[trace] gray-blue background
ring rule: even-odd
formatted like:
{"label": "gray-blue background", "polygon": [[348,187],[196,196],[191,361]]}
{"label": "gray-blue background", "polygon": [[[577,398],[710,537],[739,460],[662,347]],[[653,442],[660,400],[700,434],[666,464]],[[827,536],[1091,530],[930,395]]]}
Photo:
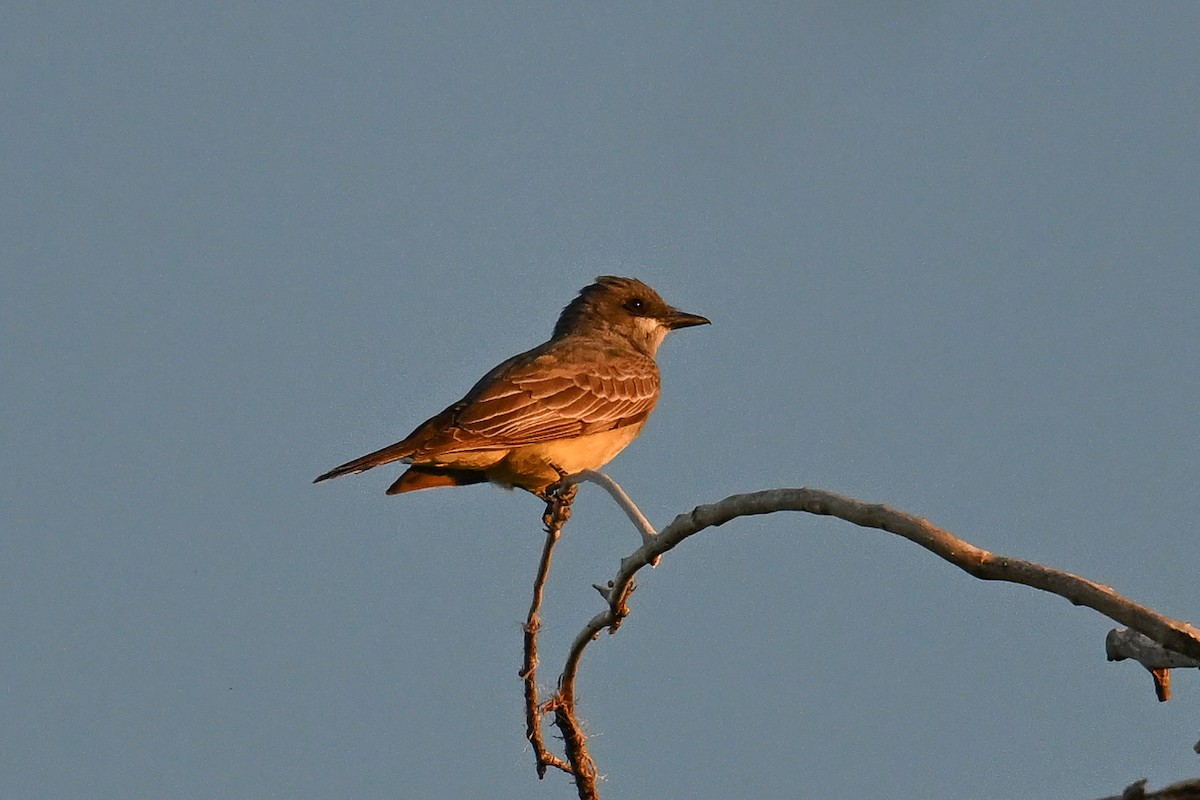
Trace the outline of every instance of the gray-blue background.
{"label": "gray-blue background", "polygon": [[[663,347],[664,397],[646,433],[609,467],[655,522],[737,491],[810,484],[915,511],[983,546],[1089,575],[1177,617],[1197,619],[1197,465],[1200,461],[1200,7],[1190,3],[551,3],[492,4],[5,4],[1,28],[0,503],[0,796],[18,798],[555,798],[572,796],[561,774],[537,784],[524,736],[519,684],[520,630],[540,540],[536,500],[486,487],[385,498],[392,468],[313,487],[316,473],[401,437],[504,357],[544,340],[560,307],[598,273],[636,274],[714,326],[677,333]],[[1158,705],[1140,668],[1103,662],[1104,618],[1025,588],[979,583],[903,541],[833,521],[785,515],[741,521],[697,537],[643,579],[629,623],[587,653],[581,700],[608,797],[1089,797],[1199,774],[1196,675],[1176,675],[1176,701]],[[546,613],[543,677],[551,683],[571,635],[601,606],[590,583],[607,579],[637,540],[617,509],[586,489],[559,554]]]}

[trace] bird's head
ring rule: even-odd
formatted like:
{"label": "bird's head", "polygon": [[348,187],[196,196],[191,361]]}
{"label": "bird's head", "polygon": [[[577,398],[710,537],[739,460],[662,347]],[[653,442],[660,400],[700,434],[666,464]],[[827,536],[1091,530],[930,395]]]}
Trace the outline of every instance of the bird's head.
{"label": "bird's head", "polygon": [[670,330],[711,323],[704,317],[680,311],[669,305],[652,289],[641,281],[631,278],[608,276],[601,276],[592,284],[583,288],[575,299],[564,308],[555,327],[552,339],[557,339],[569,335],[595,331],[616,334],[626,338],[635,348],[653,356]]}

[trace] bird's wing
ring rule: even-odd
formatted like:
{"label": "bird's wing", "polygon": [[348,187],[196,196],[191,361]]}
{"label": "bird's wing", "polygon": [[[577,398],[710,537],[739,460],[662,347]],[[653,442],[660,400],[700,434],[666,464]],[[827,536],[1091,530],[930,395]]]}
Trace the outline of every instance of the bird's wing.
{"label": "bird's wing", "polygon": [[623,351],[618,354],[585,351],[572,353],[554,350],[534,351],[506,362],[483,379],[464,399],[449,409],[452,421],[418,447],[421,452],[447,452],[476,449],[501,449],[596,433],[643,422],[653,409],[659,396],[659,372],[652,358]]}

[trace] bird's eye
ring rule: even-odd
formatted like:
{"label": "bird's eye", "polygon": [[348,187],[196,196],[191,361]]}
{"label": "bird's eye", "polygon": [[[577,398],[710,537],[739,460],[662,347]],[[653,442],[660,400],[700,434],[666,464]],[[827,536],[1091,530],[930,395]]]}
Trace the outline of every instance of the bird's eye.
{"label": "bird's eye", "polygon": [[640,298],[632,298],[625,303],[625,309],[633,313],[642,313],[645,309],[645,302]]}

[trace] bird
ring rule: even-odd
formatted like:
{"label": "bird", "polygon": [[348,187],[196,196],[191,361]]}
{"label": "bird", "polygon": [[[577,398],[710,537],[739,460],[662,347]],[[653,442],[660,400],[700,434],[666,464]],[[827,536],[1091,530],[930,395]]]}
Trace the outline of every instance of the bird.
{"label": "bird", "polygon": [[674,330],[711,323],[707,318],[675,309],[642,281],[629,277],[601,276],[580,291],[562,311],[547,342],[505,360],[482,377],[462,398],[421,424],[402,440],[341,465],[315,478],[315,483],[398,461],[409,466],[387,490],[388,496],[433,487],[460,486],[489,482],[507,488],[521,488],[541,498],[565,476],[604,466],[640,434],[660,396],[660,373],[654,356],[668,333]]}

